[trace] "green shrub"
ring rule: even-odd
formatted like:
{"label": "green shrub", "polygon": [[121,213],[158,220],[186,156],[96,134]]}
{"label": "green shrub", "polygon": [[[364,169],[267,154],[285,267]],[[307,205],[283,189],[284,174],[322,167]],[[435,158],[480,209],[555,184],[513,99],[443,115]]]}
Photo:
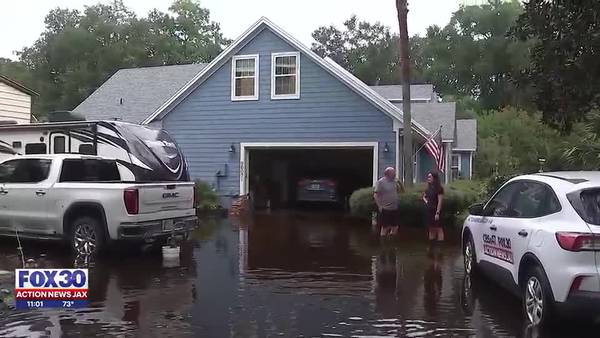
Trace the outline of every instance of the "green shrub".
{"label": "green shrub", "polygon": [[[483,183],[476,181],[469,182],[463,181],[457,181],[444,186],[445,192],[443,201],[442,216],[442,222],[446,225],[453,225],[457,223],[457,216],[467,210],[469,206],[481,200],[481,196],[484,190]],[[400,194],[399,211],[401,215],[401,219],[404,225],[419,226],[425,226],[424,222],[425,208],[422,198],[423,191],[425,190],[425,184],[416,184],[411,188]],[[369,219],[376,206],[373,197],[373,188],[370,187],[357,190],[350,196],[350,208],[353,215],[363,218]]]}
{"label": "green shrub", "polygon": [[485,194],[484,198],[489,198],[505,183],[512,178],[516,176],[517,175],[495,175],[497,176],[490,177],[486,183],[485,188]]}
{"label": "green shrub", "polygon": [[200,180],[195,180],[196,192],[196,197],[197,205],[195,205],[195,208],[200,211],[206,211],[215,210],[219,209],[219,199],[216,193],[209,184],[205,182]]}

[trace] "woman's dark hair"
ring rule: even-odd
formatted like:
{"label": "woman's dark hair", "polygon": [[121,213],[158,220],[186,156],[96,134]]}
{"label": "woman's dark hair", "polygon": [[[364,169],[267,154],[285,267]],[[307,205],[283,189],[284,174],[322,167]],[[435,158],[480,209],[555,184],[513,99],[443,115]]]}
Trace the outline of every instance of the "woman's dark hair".
{"label": "woman's dark hair", "polygon": [[432,184],[436,190],[441,191],[442,188],[439,175],[437,172],[432,171],[427,174],[432,176],[433,180]]}

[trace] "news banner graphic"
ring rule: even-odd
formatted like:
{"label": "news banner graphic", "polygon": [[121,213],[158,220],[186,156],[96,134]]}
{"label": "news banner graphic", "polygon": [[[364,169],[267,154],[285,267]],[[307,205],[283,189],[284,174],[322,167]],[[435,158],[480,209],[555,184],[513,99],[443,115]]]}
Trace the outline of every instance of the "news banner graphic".
{"label": "news banner graphic", "polygon": [[17,309],[44,308],[79,308],[88,306],[88,269],[15,269],[15,296]]}

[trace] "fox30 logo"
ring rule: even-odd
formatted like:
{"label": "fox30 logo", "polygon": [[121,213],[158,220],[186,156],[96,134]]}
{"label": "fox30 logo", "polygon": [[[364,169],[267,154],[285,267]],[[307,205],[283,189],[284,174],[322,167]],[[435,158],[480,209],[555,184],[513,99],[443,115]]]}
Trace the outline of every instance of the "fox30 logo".
{"label": "fox30 logo", "polygon": [[17,269],[15,276],[15,289],[88,289],[88,269]]}

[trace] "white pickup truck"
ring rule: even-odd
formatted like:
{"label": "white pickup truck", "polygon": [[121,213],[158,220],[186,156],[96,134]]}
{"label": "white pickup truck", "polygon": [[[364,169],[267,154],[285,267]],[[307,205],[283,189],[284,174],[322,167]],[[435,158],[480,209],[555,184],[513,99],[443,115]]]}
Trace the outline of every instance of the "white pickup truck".
{"label": "white pickup truck", "polygon": [[183,181],[139,183],[130,169],[116,160],[95,156],[64,154],[60,155],[31,155],[15,156],[0,163],[0,235],[25,237],[41,239],[63,239],[68,241],[77,253],[93,255],[101,251],[110,241],[127,240],[143,243],[154,242],[176,235],[186,236],[196,223],[194,204],[194,183]]}

